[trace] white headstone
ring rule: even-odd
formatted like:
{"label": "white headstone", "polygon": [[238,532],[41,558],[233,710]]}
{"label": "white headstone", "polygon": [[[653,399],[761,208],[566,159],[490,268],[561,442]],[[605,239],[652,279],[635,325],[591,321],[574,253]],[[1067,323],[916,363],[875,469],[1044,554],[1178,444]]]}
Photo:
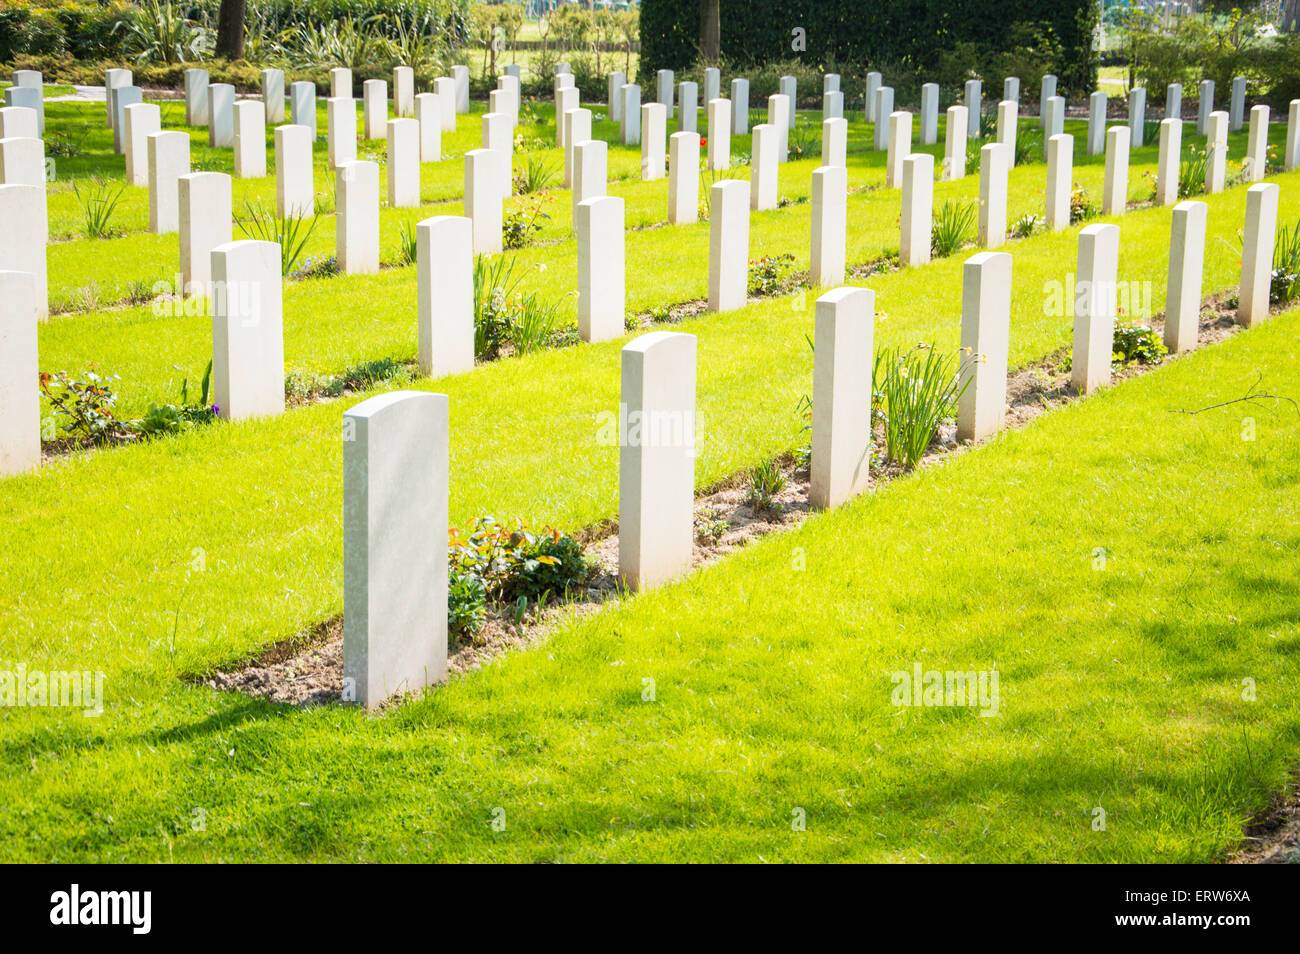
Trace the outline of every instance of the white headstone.
{"label": "white headstone", "polygon": [[415,100],[415,115],[420,128],[420,156],[422,162],[441,162],[441,110],[436,93],[419,93]]}
{"label": "white headstone", "polygon": [[1199,135],[1207,135],[1209,126],[1210,116],[1213,111],[1213,106],[1215,87],[1214,80],[1201,80],[1199,88],[1197,131]]}
{"label": "white headstone", "polygon": [[275,167],[277,190],[277,213],[282,218],[311,216],[315,209],[314,172],[313,159],[313,137],[309,127],[298,125],[277,126],[274,132]]}
{"label": "white headstone", "polygon": [[0,138],[41,138],[37,112],[27,107],[1,107],[0,112]]}
{"label": "white headstone", "polygon": [[0,140],[0,184],[9,184],[37,186],[44,190],[46,182],[45,169],[44,142],[38,138],[8,138]]}
{"label": "white headstone", "polygon": [[642,335],[623,348],[619,433],[626,435],[619,452],[619,573],[632,591],[649,590],[689,569],[693,550],[693,522],[695,442],[696,340],[693,335],[661,331]]}
{"label": "white headstone", "polygon": [[937,143],[939,97],[939,88],[937,84],[927,83],[922,86],[920,133],[920,144],[925,145],[931,145]]}
{"label": "white headstone", "polygon": [[978,239],[981,246],[987,248],[1000,248],[1006,240],[1008,191],[1008,180],[1010,168],[1010,157],[1008,147],[998,143],[990,143],[981,147],[980,186],[980,197],[978,217]]}
{"label": "white headstone", "polygon": [[414,118],[398,118],[387,121],[387,185],[389,206],[393,208],[410,208],[420,206],[420,179],[419,124]]}
{"label": "white headstone", "polygon": [[607,144],[602,140],[590,140],[576,144],[574,153],[573,214],[576,229],[578,205],[587,200],[601,197],[607,194]]}
{"label": "white headstone", "polygon": [[[1195,349],[1198,342],[1199,316],[1201,311],[1204,255],[1208,209],[1206,203],[1198,201],[1184,201],[1175,205],[1172,211],[1172,227],[1163,342],[1170,353],[1175,353]],[[1166,121],[1181,124],[1181,120]]]}
{"label": "white headstone", "polygon": [[709,309],[715,312],[731,310],[745,306],[747,297],[748,276],[750,183],[743,180],[725,180],[714,184],[711,189],[710,216]]}
{"label": "white headstone", "polygon": [[874,128],[873,132],[874,140],[873,146],[876,151],[886,151],[889,146],[889,119],[893,111],[894,91],[892,87],[882,86],[876,90],[876,100]]}
{"label": "white headstone", "polygon": [[292,124],[304,126],[310,129],[313,142],[318,136],[316,101],[316,87],[312,82],[299,81],[291,84],[289,92],[290,108],[290,119]]}
{"label": "white headstone", "polygon": [[1246,77],[1238,76],[1233,78],[1231,87],[1230,110],[1230,127],[1232,131],[1239,131],[1244,126],[1245,102],[1247,87]]}
{"label": "white headstone", "polygon": [[641,119],[642,111],[640,86],[635,84],[629,84],[622,87],[620,92],[621,98],[620,141],[625,145],[634,145],[641,142]]}
{"label": "white headstone", "polygon": [[[469,112],[470,75],[468,67],[464,65],[454,65],[451,69],[453,82],[456,95],[455,106],[455,112],[459,114],[465,114]],[[520,75],[517,67],[511,73],[511,67],[507,66],[507,73],[513,76],[516,81],[516,91]]]}
{"label": "white headstone", "polygon": [[1130,129],[1126,126],[1114,126],[1107,131],[1107,140],[1101,209],[1103,215],[1123,215],[1126,211],[1127,205],[1130,147]]}
{"label": "white headstone", "polygon": [[27,108],[36,113],[39,132],[43,135],[45,127],[45,116],[43,94],[43,90],[39,88],[26,87],[14,85],[5,90],[5,108]]}
{"label": "white headstone", "polygon": [[1172,118],[1181,121],[1182,117],[1182,103],[1183,87],[1181,83],[1172,83],[1167,86],[1165,114],[1164,118],[1168,119]]}
{"label": "white headstone", "polygon": [[[498,155],[499,189],[504,199],[513,193],[513,131],[508,113],[485,113],[482,120],[482,148],[495,151]],[[565,117],[566,122],[572,122],[580,111],[586,114],[590,125],[590,113],[585,110],[574,110]],[[569,167],[566,165],[566,186],[572,185]],[[565,152],[571,155],[571,149]],[[591,135],[587,129],[587,136]]]}
{"label": "white headstone", "polygon": [[113,129],[115,121],[112,92],[113,88],[132,85],[132,70],[115,68],[105,70],[106,129]]}
{"label": "white headstone", "polygon": [[997,141],[1008,148],[1008,159],[1009,167],[1014,168],[1017,143],[1018,123],[1018,112],[1019,106],[1016,100],[1005,99],[998,104],[997,125]]}
{"label": "white headstone", "polygon": [[778,163],[779,140],[779,132],[773,124],[760,124],[753,127],[752,136],[751,181],[752,185],[751,202],[754,211],[768,210],[777,208],[779,197]]}
{"label": "white headstone", "polygon": [[674,107],[674,74],[672,70],[659,70],[656,77],[657,81],[656,90],[656,102],[665,106],[665,113],[667,117],[671,117],[675,114]]}
{"label": "white headstone", "polygon": [[1044,154],[1046,158],[1049,140],[1055,136],[1063,134],[1064,126],[1065,100],[1061,97],[1052,97],[1045,105]]}
{"label": "white headstone", "polygon": [[1002,101],[1011,101],[1015,103],[1018,111],[1019,106],[1020,92],[1020,79],[1017,77],[1006,77],[1004,81]]}
{"label": "white headstone", "polygon": [[414,693],[447,679],[449,440],[448,396],[420,391],[396,391],[369,398],[344,413],[344,677],[358,704],[371,710],[396,693]]}
{"label": "white headstone", "polygon": [[39,467],[41,456],[41,404],[37,384],[39,373],[36,276],[26,272],[0,270],[0,477],[22,473]]}
{"label": "white headstone", "polygon": [[1050,74],[1046,74],[1042,77],[1040,91],[1040,125],[1046,129],[1050,129],[1047,122],[1047,109],[1049,100],[1057,96],[1057,76]]}
{"label": "white headstone", "polygon": [[556,132],[556,147],[562,149],[566,148],[564,119],[568,112],[580,108],[580,100],[579,91],[574,87],[564,87],[556,90],[555,97]]}
{"label": "white headstone", "polygon": [[886,187],[892,189],[902,187],[903,159],[912,152],[912,113],[900,109],[888,115],[889,128],[886,168]]}
{"label": "white headstone", "polygon": [[282,124],[286,118],[285,103],[285,79],[283,70],[276,68],[266,68],[261,71],[261,84],[265,114],[265,122],[269,124]]}
{"label": "white headstone", "polygon": [[355,100],[350,97],[339,97],[326,100],[327,124],[327,160],[330,169],[336,169],[341,165],[355,160],[357,156],[357,117]]}
{"label": "white headstone", "polygon": [[734,78],[731,87],[732,116],[733,122],[732,131],[733,135],[741,136],[748,133],[748,124],[750,101],[749,79],[745,78]]}
{"label": "white headstone", "polygon": [[[0,264],[5,270],[27,273],[33,277],[37,321],[43,321],[48,317],[47,264],[47,245],[48,225],[45,186],[14,184],[0,184],[0,221],[6,224],[0,231]],[[35,390],[35,382],[33,378],[28,384]]]}
{"label": "white headstone", "polygon": [[416,225],[419,364],[422,373],[433,378],[473,370],[475,357],[475,340],[473,285],[473,247],[472,220],[458,216],[435,216],[422,221]]}
{"label": "white headstone", "polygon": [[208,296],[211,282],[212,250],[232,242],[233,237],[232,178],[228,174],[212,172],[195,172],[177,178],[179,217],[179,271],[183,288],[177,291],[187,296]]}
{"label": "white headstone", "polygon": [[643,181],[662,179],[665,173],[666,149],[666,107],[661,103],[645,103],[641,108],[641,176]]}
{"label": "white headstone", "polygon": [[837,89],[823,93],[823,120],[830,118],[839,118],[843,117],[843,93]]}
{"label": "white headstone", "polygon": [[341,98],[354,99],[353,75],[350,68],[342,67],[335,67],[330,70],[330,98]]}
{"label": "white headstone", "polygon": [[1300,99],[1294,99],[1289,102],[1288,121],[1283,160],[1284,171],[1292,171],[1300,166]]}
{"label": "white headstone", "polygon": [[669,164],[669,183],[668,222],[675,225],[693,224],[698,221],[700,149],[699,135],[694,132],[677,132],[671,138]]}
{"label": "white headstone", "polygon": [[494,150],[477,149],[465,153],[465,210],[473,225],[473,249],[476,254],[493,254],[502,251],[503,202],[504,198],[500,189],[499,153]]}
{"label": "white headstone", "polygon": [[385,138],[387,130],[387,81],[372,79],[363,82],[363,138],[367,140],[376,140]]}
{"label": "white headstone", "polygon": [[875,293],[869,289],[842,287],[818,297],[815,308],[810,503],[818,509],[834,508],[867,488],[871,455],[871,430],[872,384],[870,370],[874,361],[874,315]]}
{"label": "white headstone", "polygon": [[1161,121],[1159,143],[1155,205],[1169,205],[1177,202],[1180,173],[1181,154],[1182,120],[1175,118],[1167,118]]}
{"label": "white headstone", "polygon": [[786,163],[789,158],[789,135],[791,123],[791,100],[785,94],[774,94],[768,98],[768,111],[767,124],[775,129],[777,141],[776,146],[777,163]]}
{"label": "white headstone", "polygon": [[234,171],[237,178],[261,178],[267,175],[266,148],[266,124],[264,103],[256,100],[243,100],[234,105]]}
{"label": "white headstone", "polygon": [[1241,325],[1248,328],[1267,319],[1269,315],[1271,279],[1279,205],[1280,188],[1277,183],[1261,183],[1248,187],[1243,242],[1240,292],[1237,319]]}
{"label": "white headstone", "polygon": [[1070,227],[1073,160],[1073,137],[1068,134],[1058,134],[1049,138],[1047,146],[1047,172],[1045,213],[1046,227],[1053,232]]}
{"label": "white headstone", "polygon": [[1205,188],[1206,192],[1213,194],[1223,191],[1226,176],[1227,140],[1229,117],[1227,112],[1216,111],[1211,113],[1207,126],[1207,139],[1206,150],[1207,154]]}
{"label": "white headstone", "polygon": [[[882,75],[878,72],[872,71],[867,73],[865,89],[865,118],[867,122],[873,123],[877,120],[876,107],[876,92],[882,84]],[[923,89],[923,100],[924,98],[924,87]]]}
{"label": "white headstone", "polygon": [[124,111],[124,130],[126,169],[126,179],[129,184],[142,187],[148,185],[148,136],[161,130],[161,113],[158,104],[136,103],[126,107]]}
{"label": "white headstone", "polygon": [[905,157],[903,165],[903,183],[902,188],[900,262],[903,267],[925,264],[931,260],[931,239],[933,212],[934,156],[928,153],[916,153]]}
{"label": "white headstone", "polygon": [[1263,179],[1266,171],[1269,117],[1270,111],[1268,105],[1257,105],[1251,108],[1247,151],[1247,155],[1242,167],[1243,179],[1249,182],[1258,182]]}
{"label": "white headstone", "polygon": [[339,272],[346,274],[361,274],[379,272],[379,167],[376,161],[359,160],[341,165],[336,172],[336,256]]}
{"label": "white headstone", "polygon": [[678,131],[698,132],[698,84],[691,81],[679,83],[678,96],[680,108]]}
{"label": "white headstone", "polygon": [[394,113],[396,117],[402,118],[414,117],[414,71],[410,66],[394,66],[393,73],[393,95]]}
{"label": "white headstone", "polygon": [[624,335],[625,295],[625,266],[624,201],[621,197],[602,196],[583,200],[576,207],[574,220],[577,237],[578,286],[578,323],[580,336],[587,342],[610,340]]}
{"label": "white headstone", "polygon": [[150,213],[150,231],[155,234],[177,232],[179,228],[178,178],[190,173],[190,138],[188,133],[179,131],[167,131],[150,134],[147,141]]}
{"label": "white headstone", "polygon": [[977,79],[966,80],[964,94],[964,104],[967,110],[968,119],[972,132],[978,136],[982,111],[982,81]]}
{"label": "white headstone", "polygon": [[209,146],[213,148],[232,148],[234,144],[234,121],[235,87],[230,84],[209,84],[208,90],[209,98]]}
{"label": "white headstone", "polygon": [[1139,86],[1131,90],[1128,97],[1130,138],[1132,148],[1141,148],[1144,144],[1146,116],[1146,88]]}
{"label": "white headstone", "polygon": [[281,414],[285,407],[282,299],[281,247],[279,242],[243,240],[220,245],[211,251],[213,360],[212,365],[212,393],[222,419],[237,420]]}
{"label": "white headstone", "polygon": [[[996,433],[1003,426],[1006,406],[1012,278],[1012,256],[1004,252],[980,252],[967,259],[963,266],[961,334],[961,377],[964,390],[958,400],[957,435],[959,440],[980,441]],[[993,145],[982,148],[1000,150],[1005,147]]]}
{"label": "white headstone", "polygon": [[612,122],[621,122],[622,110],[622,97],[621,90],[627,83],[627,74],[620,71],[609,72],[607,83],[608,119]]}
{"label": "white headstone", "polygon": [[1104,152],[1106,143],[1106,122],[1108,101],[1107,94],[1097,90],[1091,94],[1089,101],[1089,117],[1087,139],[1087,155],[1100,155]]}
{"label": "white headstone", "polygon": [[708,128],[707,133],[707,162],[709,170],[718,171],[730,169],[730,142],[732,125],[731,100],[715,98],[709,101],[707,105]]}
{"label": "white headstone", "polygon": [[114,120],[113,129],[114,151],[120,155],[125,155],[126,147],[125,124],[125,110],[128,106],[142,102],[142,92],[140,88],[135,86],[120,86],[111,88],[109,93]]}
{"label": "white headstone", "polygon": [[563,183],[565,188],[571,188],[573,183],[574,147],[577,143],[592,139],[592,112],[585,108],[575,108],[565,113],[563,120],[564,125],[563,148]]}
{"label": "white headstone", "polygon": [[704,82],[704,101],[706,104],[714,99],[720,98],[721,88],[721,70],[715,67],[706,67],[703,74]]}
{"label": "white headstone", "polygon": [[844,118],[824,120],[822,126],[822,166],[847,166],[847,141],[848,121]]}
{"label": "white headstone", "polygon": [[1071,384],[1078,393],[1086,394],[1110,383],[1113,342],[1117,302],[1117,274],[1120,231],[1117,226],[1109,224],[1095,224],[1082,228],[1079,237],[1072,356]]}
{"label": "white headstone", "polygon": [[813,171],[810,197],[811,211],[810,281],[814,286],[829,287],[843,283],[845,274],[847,233],[847,169],[841,166],[824,166]]}
{"label": "white headstone", "polygon": [[957,180],[965,177],[968,122],[968,114],[965,106],[955,105],[947,109],[947,121],[945,133],[945,146],[943,180]]}

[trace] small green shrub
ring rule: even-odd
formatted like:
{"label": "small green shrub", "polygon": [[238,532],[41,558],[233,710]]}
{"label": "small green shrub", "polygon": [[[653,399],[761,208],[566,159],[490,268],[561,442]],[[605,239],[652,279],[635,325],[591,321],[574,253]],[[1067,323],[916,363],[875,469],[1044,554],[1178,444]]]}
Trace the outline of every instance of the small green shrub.
{"label": "small green shrub", "polygon": [[946,257],[956,252],[974,237],[978,208],[976,204],[947,200],[937,211],[932,229],[932,251],[935,256]]}
{"label": "small green shrub", "polygon": [[407,266],[416,264],[418,252],[416,222],[407,220],[398,222],[399,238],[399,260],[402,264]]}
{"label": "small green shrub", "polygon": [[1046,221],[1043,217],[1032,213],[1026,213],[1014,222],[1009,233],[1015,238],[1027,238],[1041,229]]}
{"label": "small green shrub", "polygon": [[503,221],[502,239],[504,248],[510,250],[522,248],[530,244],[535,236],[543,230],[545,222],[551,218],[545,207],[554,199],[548,194],[538,193],[519,197],[516,207],[506,210]]}
{"label": "small green shrub", "polygon": [[125,184],[119,185],[115,190],[103,177],[94,177],[83,194],[80,183],[74,181],[73,190],[82,211],[86,234],[89,239],[110,238],[114,233],[110,223],[117,204],[125,190]]}
{"label": "small green shrub", "polygon": [[1070,223],[1075,224],[1097,216],[1100,211],[1100,206],[1091,200],[1088,190],[1079,183],[1073,183],[1070,199]]}
{"label": "small green shrub", "polygon": [[1300,219],[1290,229],[1285,225],[1279,226],[1276,233],[1270,289],[1270,303],[1278,305],[1288,304],[1300,297]]}
{"label": "small green shrub", "polygon": [[1112,351],[1112,364],[1126,366],[1134,364],[1147,365],[1157,364],[1168,353],[1160,335],[1149,327],[1141,326],[1118,325],[1114,328]]}
{"label": "small green shrub", "polygon": [[536,157],[529,156],[525,167],[514,172],[513,181],[514,192],[519,195],[526,195],[543,191],[553,185],[558,177],[556,168]]}
{"label": "small green shrub", "polygon": [[182,381],[179,404],[151,405],[144,418],[131,424],[134,430],[147,437],[182,433],[215,420],[220,410],[219,406],[209,404],[212,362],[209,361],[201,380],[199,401],[195,403],[189,402],[188,379]]}
{"label": "small green shrub", "polygon": [[1187,160],[1180,163],[1179,174],[1178,194],[1179,198],[1186,198],[1198,195],[1204,192],[1208,158],[1207,150],[1191,147]]}
{"label": "small green shrub", "polygon": [[255,204],[245,199],[246,216],[242,218],[236,217],[235,222],[248,238],[279,244],[281,251],[282,275],[287,276],[295,273],[295,268],[306,244],[319,219],[319,213],[315,214],[304,229],[305,217],[298,213],[282,217],[260,203]]}
{"label": "small green shrub", "polygon": [[[958,400],[968,384],[962,383],[962,363],[957,357],[939,355],[934,345],[918,345],[912,348],[878,352],[873,373],[874,388],[880,393],[886,440],[886,457],[909,471],[919,462],[935,436],[941,422],[955,414]],[[970,355],[968,361],[982,360],[981,356]]]}
{"label": "small green shrub", "polygon": [[749,478],[747,499],[756,512],[769,511],[774,510],[775,496],[786,486],[786,478],[775,461],[766,461],[755,467],[750,473]]}
{"label": "small green shrub", "polygon": [[748,291],[750,295],[760,296],[776,294],[784,288],[794,269],[795,258],[793,254],[787,253],[778,255],[766,256],[749,262],[749,280]]}
{"label": "small green shrub", "polygon": [[129,423],[117,418],[113,411],[118,399],[110,384],[119,379],[113,375],[101,375],[91,366],[85,369],[81,378],[74,377],[65,371],[42,372],[39,377],[39,386],[56,418],[65,418],[61,430],[76,442],[94,445],[127,442],[135,436]]}

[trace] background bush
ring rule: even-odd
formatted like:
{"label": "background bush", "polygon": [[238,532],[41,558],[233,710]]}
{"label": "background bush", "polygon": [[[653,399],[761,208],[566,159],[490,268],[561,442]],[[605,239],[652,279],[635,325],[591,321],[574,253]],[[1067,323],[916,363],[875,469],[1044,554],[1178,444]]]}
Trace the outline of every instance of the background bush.
{"label": "background bush", "polygon": [[[1035,70],[1056,72],[1064,89],[1087,93],[1095,87],[1096,67],[1091,41],[1097,14],[1094,0],[950,0],[940,4],[925,0],[766,0],[722,0],[721,48],[724,57],[742,66],[799,58],[818,73],[848,63],[864,72],[889,64],[896,75],[951,84],[969,71],[980,72],[1019,68],[1026,38],[1032,38],[1027,54]],[[696,0],[643,0],[641,8],[642,82],[648,81],[656,68],[685,68],[696,61],[700,10]],[[791,31],[798,26],[806,31],[807,52],[791,51]],[[1024,82],[1037,79],[1029,69],[1018,72]],[[942,67],[949,76],[932,75]]]}

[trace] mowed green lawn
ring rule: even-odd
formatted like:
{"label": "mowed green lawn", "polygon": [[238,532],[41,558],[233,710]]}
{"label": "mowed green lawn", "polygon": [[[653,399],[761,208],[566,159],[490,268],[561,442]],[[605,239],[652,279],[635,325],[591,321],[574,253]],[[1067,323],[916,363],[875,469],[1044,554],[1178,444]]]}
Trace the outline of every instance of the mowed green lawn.
{"label": "mowed green lawn", "polygon": [[[115,631],[134,622],[125,610],[93,634],[49,634],[65,664],[110,665],[107,711],[97,719],[55,710],[6,712],[0,788],[0,854],[8,860],[1019,861],[1213,861],[1235,845],[1244,819],[1284,782],[1300,739],[1300,531],[1294,519],[1300,476],[1300,416],[1287,404],[1181,413],[1242,396],[1258,378],[1261,392],[1293,395],[1300,358],[1300,312],[1293,310],[1225,343],[1039,419],[1034,424],[763,541],[709,569],[561,627],[549,642],[376,717],[343,706],[301,711],[185,686],[147,664],[199,639],[225,608],[190,604],[174,643],[165,619],[152,642],[122,653]],[[983,719],[971,708],[895,708],[892,672],[998,669],[999,715]],[[121,535],[171,518],[142,502]],[[305,584],[289,572],[279,581],[287,593]]]}

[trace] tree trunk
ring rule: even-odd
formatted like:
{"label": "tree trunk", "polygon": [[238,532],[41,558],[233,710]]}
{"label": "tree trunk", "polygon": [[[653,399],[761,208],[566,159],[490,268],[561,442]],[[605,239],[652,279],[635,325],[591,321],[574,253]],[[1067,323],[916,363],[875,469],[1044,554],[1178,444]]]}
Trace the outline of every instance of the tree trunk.
{"label": "tree trunk", "polygon": [[243,59],[244,52],[244,24],[246,0],[221,0],[220,4],[215,52],[217,56],[231,60]]}
{"label": "tree trunk", "polygon": [[700,52],[705,63],[716,64],[720,61],[720,0],[701,0],[700,9]]}

